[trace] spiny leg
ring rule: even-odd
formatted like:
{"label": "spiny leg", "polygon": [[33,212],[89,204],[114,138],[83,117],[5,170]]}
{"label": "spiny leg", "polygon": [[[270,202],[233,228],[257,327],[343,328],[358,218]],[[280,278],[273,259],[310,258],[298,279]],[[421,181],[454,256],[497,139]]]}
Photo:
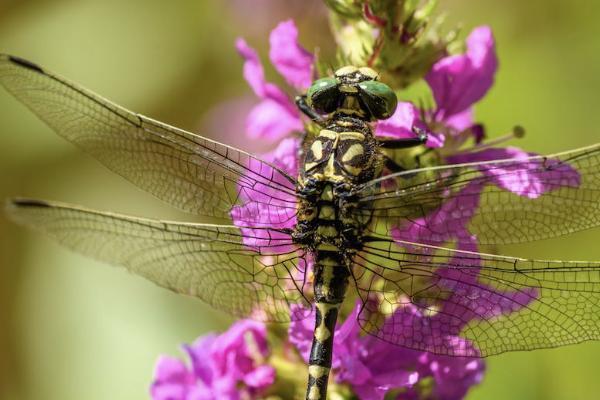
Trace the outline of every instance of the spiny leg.
{"label": "spiny leg", "polygon": [[404,149],[418,146],[425,145],[428,139],[427,133],[423,130],[417,127],[413,127],[413,132],[417,135],[414,137],[398,139],[378,139],[378,143],[385,149]]}
{"label": "spiny leg", "polygon": [[308,104],[306,94],[301,96],[296,96],[295,101],[296,105],[300,111],[308,117],[314,122],[321,126],[325,125],[326,120],[320,115],[312,108]]}
{"label": "spiny leg", "polygon": [[[413,127],[413,131],[416,135],[416,137],[398,139],[378,140],[378,142],[382,148],[394,150],[410,148],[425,145],[428,139],[427,133],[423,130],[417,127]],[[384,154],[384,166],[392,173],[402,172],[407,169],[397,163],[387,155]],[[420,157],[428,153],[433,149],[427,148],[424,152],[415,156],[416,168],[420,168]]]}

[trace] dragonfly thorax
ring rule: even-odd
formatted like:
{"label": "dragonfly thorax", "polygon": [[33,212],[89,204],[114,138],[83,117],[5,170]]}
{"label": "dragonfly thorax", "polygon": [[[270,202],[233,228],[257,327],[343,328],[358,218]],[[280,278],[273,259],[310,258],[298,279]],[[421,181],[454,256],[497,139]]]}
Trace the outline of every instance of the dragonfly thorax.
{"label": "dragonfly thorax", "polygon": [[333,118],[332,123],[322,130],[307,149],[297,191],[300,199],[298,206],[298,222],[294,236],[297,242],[322,251],[348,252],[359,247],[360,239],[365,222],[356,220],[351,211],[354,206],[353,191],[356,186],[373,178],[381,168],[381,157],[369,125],[353,118],[339,118]]}
{"label": "dragonfly thorax", "polygon": [[370,134],[357,131],[338,132],[324,128],[310,146],[306,154],[304,165],[304,178],[311,178],[317,181],[328,181],[334,183],[344,182],[351,183],[356,183],[372,176],[377,165],[378,155],[376,148],[376,142]]}

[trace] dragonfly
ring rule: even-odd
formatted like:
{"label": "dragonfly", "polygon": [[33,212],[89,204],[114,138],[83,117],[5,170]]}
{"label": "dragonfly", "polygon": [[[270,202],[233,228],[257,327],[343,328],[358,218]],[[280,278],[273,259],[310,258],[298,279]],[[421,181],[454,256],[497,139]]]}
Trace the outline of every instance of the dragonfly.
{"label": "dragonfly", "polygon": [[[100,211],[53,201],[17,198],[8,201],[7,212],[16,222],[43,232],[74,251],[123,268],[172,291],[194,297],[235,316],[273,322],[288,322],[314,315],[315,327],[308,368],[307,400],[326,399],[336,322],[345,298],[352,294],[361,305],[356,319],[364,332],[394,345],[450,356],[484,357],[509,351],[547,348],[600,339],[600,262],[532,260],[463,250],[476,236],[478,245],[515,244],[556,237],[600,225],[600,144],[546,156],[402,169],[388,153],[423,146],[428,134],[419,131],[409,139],[384,139],[373,135],[373,122],[391,116],[398,102],[394,93],[371,68],[348,66],[314,82],[305,95],[297,98],[298,108],[319,128],[316,134],[305,136],[301,152],[301,167],[297,177],[244,151],[174,127],[130,111],[27,60],[9,55],[0,55],[0,84],[61,136],[131,182],[182,211],[219,221],[215,224],[155,220]],[[534,196],[519,196],[498,186],[496,182],[520,182],[524,172],[537,175],[538,183],[554,189]],[[426,242],[397,233],[417,225]],[[457,345],[444,339],[454,335],[465,339]],[[468,218],[468,234],[455,230]],[[437,217],[444,208],[451,207],[441,222]]]}

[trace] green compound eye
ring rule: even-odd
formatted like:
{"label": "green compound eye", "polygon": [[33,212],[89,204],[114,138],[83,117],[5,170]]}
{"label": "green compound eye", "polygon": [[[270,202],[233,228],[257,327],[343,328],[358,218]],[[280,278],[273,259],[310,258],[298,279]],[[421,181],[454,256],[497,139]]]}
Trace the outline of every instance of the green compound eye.
{"label": "green compound eye", "polygon": [[338,88],[339,83],[336,78],[329,77],[316,80],[308,90],[307,95],[308,103],[315,111],[323,113],[330,113],[334,111],[339,107],[341,99],[341,94]]}
{"label": "green compound eye", "polygon": [[390,87],[383,83],[370,80],[362,82],[358,85],[360,98],[368,110],[375,119],[387,119],[393,114],[396,108],[398,100],[395,94]]}

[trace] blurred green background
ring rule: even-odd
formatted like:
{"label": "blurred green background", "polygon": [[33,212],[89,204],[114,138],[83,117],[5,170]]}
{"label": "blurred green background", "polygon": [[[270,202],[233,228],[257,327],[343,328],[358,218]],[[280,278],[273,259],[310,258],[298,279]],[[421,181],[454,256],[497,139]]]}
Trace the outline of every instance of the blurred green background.
{"label": "blurred green background", "polygon": [[[236,36],[244,36],[266,60],[268,31],[279,21],[293,16],[299,24],[303,43],[311,50],[318,45],[326,55],[332,47],[324,12],[318,1],[290,0],[180,0],[174,1],[0,0],[0,51],[27,57],[129,108],[161,120],[252,151],[260,150],[260,143],[249,144],[243,137],[243,121],[223,119],[224,109],[247,109],[253,100],[241,74],[241,63],[232,44]],[[65,251],[40,236],[14,226],[0,214],[0,399],[146,399],[155,359],[161,352],[179,356],[178,346],[206,332],[226,328],[231,320],[200,302],[175,295],[141,279]],[[598,142],[600,117],[597,107],[600,96],[600,2],[545,0],[477,0],[440,0],[440,8],[449,12],[448,25],[459,22],[464,26],[463,35],[478,24],[490,24],[495,31],[501,65],[495,87],[477,109],[477,118],[485,122],[492,137],[502,134],[518,123],[525,126],[529,134],[517,145],[535,152],[554,152]],[[129,184],[57,137],[4,91],[0,91],[0,198],[19,195],[61,200],[97,208],[159,218],[189,219]],[[588,399],[600,397],[599,367],[600,343],[589,343],[559,349],[507,354],[488,359],[489,370],[483,383],[469,394],[468,399]],[[538,258],[600,259],[599,230],[529,245],[498,249],[505,253]]]}

